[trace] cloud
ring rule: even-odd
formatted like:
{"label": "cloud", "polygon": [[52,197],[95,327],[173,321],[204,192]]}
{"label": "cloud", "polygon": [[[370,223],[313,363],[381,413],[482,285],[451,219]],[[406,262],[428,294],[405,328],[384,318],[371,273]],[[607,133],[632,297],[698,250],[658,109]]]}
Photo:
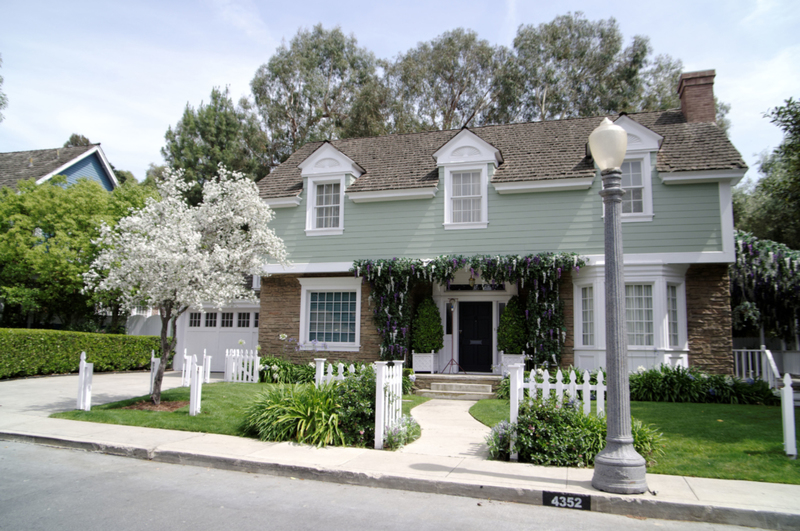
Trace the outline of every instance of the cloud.
{"label": "cloud", "polygon": [[214,7],[223,20],[232,26],[240,30],[250,39],[264,46],[275,47],[278,43],[272,36],[266,24],[262,19],[258,8],[252,0],[210,0],[210,4]]}

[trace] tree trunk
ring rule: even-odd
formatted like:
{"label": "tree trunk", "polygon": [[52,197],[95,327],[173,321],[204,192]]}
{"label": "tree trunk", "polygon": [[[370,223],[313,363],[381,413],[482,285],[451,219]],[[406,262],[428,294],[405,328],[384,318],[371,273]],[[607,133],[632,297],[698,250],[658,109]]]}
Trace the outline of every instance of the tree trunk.
{"label": "tree trunk", "polygon": [[172,342],[168,337],[168,332],[172,311],[171,305],[164,307],[159,307],[159,312],[161,320],[161,361],[155,376],[151,399],[155,405],[159,405],[161,398],[161,390],[164,372],[169,360],[170,354],[172,350]]}

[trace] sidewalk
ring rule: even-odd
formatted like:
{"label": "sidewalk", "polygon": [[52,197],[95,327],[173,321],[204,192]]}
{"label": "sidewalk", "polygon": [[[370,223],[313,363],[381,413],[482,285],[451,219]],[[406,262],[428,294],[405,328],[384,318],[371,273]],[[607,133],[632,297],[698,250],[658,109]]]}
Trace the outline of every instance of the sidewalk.
{"label": "sidewalk", "polygon": [[[800,486],[647,474],[648,487],[656,494],[617,495],[598,492],[591,487],[592,469],[539,467],[525,464],[487,461],[483,439],[489,429],[474,420],[467,412],[472,402],[432,400],[411,411],[423,428],[423,438],[397,452],[335,447],[317,448],[291,443],[272,443],[230,436],[102,424],[47,418],[50,413],[75,408],[79,378],[75,375],[0,382],[0,439],[46,444],[171,463],[227,469],[357,485],[435,493],[541,505],[544,492],[588,496],[592,511],[661,519],[699,521],[774,529],[800,529]],[[145,373],[95,374],[93,385],[93,405],[146,394],[150,375]],[[163,389],[180,386],[180,374],[166,373]]]}

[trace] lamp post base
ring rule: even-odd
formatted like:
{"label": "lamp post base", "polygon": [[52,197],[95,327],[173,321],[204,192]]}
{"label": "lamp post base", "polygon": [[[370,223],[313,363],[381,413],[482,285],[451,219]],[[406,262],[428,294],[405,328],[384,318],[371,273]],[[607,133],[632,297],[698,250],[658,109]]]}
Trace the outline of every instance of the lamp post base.
{"label": "lamp post base", "polygon": [[648,491],[646,480],[646,463],[644,458],[636,452],[631,441],[607,441],[606,447],[596,456],[592,481],[592,486],[600,491],[621,494],[639,494]]}

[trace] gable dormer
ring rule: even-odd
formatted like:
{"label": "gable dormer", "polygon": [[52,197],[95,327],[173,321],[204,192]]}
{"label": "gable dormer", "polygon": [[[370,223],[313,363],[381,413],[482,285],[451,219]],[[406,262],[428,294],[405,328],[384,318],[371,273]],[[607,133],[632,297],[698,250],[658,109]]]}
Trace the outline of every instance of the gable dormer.
{"label": "gable dormer", "polygon": [[626,130],[628,143],[625,160],[622,165],[622,187],[627,191],[623,198],[622,222],[645,222],[650,221],[654,218],[652,191],[652,171],[656,163],[656,155],[663,141],[663,137],[625,115],[621,115],[614,123]]}
{"label": "gable dormer", "polygon": [[444,229],[449,230],[488,228],[488,182],[492,172],[503,160],[499,150],[467,129],[464,129],[433,154],[440,172],[440,177],[444,184],[445,195],[444,200]]}
{"label": "gable dormer", "polygon": [[307,236],[318,236],[341,235],[344,231],[345,192],[347,187],[365,172],[360,166],[329,143],[327,141],[298,165],[303,179],[303,188],[307,207],[305,232]]}

